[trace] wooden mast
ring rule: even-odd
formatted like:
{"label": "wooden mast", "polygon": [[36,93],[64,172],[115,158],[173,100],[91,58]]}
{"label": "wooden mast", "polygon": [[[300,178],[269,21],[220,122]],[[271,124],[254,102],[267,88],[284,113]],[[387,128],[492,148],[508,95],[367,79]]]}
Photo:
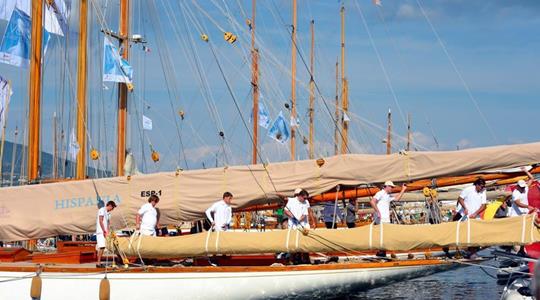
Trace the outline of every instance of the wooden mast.
{"label": "wooden mast", "polygon": [[[293,9],[292,39],[291,72],[291,99],[292,103],[291,112],[291,119],[294,123],[296,125],[296,90],[295,86],[296,76],[296,38],[297,16],[297,1],[293,0]],[[291,126],[291,160],[295,160],[296,133],[296,126],[295,126]]]}
{"label": "wooden mast", "polygon": [[387,130],[386,149],[386,154],[391,154],[391,138],[392,126],[391,111],[389,107],[387,118]]}
{"label": "wooden mast", "polygon": [[79,14],[80,22],[80,29],[78,45],[78,55],[77,92],[77,141],[79,145],[79,151],[77,154],[76,175],[76,179],[84,179],[86,176],[86,119],[87,115],[86,113],[87,69],[87,0],[82,0],[79,2],[80,8]]}
{"label": "wooden mast", "polygon": [[336,59],[335,70],[336,87],[335,94],[335,118],[334,139],[334,155],[338,155],[339,151],[339,145],[338,147],[339,139],[339,63]]}
{"label": "wooden mast", "polygon": [[30,69],[29,86],[29,98],[28,151],[28,182],[32,182],[38,178],[39,174],[40,140],[40,123],[41,113],[40,109],[41,97],[42,42],[43,28],[43,1],[32,1],[32,18],[31,41]]}
{"label": "wooden mast", "polygon": [[411,117],[410,113],[408,113],[407,118],[407,140],[406,151],[410,151],[411,137]]}
{"label": "wooden mast", "polygon": [[252,8],[251,31],[251,42],[252,64],[252,75],[253,109],[252,113],[253,123],[253,141],[252,160],[252,164],[257,164],[258,148],[258,126],[259,104],[259,92],[258,79],[259,75],[258,64],[258,49],[255,48],[255,34],[256,4],[256,0],[252,0]]}
{"label": "wooden mast", "polygon": [[310,94],[309,99],[309,123],[310,121],[309,128],[309,158],[314,160],[314,20],[311,20],[310,28],[311,34],[311,40],[310,63],[310,75],[309,90]]}
{"label": "wooden mast", "polygon": [[343,115],[342,120],[342,138],[341,153],[344,154],[348,152],[348,120],[346,120],[348,109],[348,83],[345,74],[345,8],[343,5],[340,12],[341,16],[341,68],[342,90],[342,111]]}
{"label": "wooden mast", "polygon": [[[119,92],[118,95],[118,110],[117,123],[118,121],[117,130],[117,176],[124,176],[124,167],[126,152],[126,132],[127,110],[127,105],[128,89],[126,83],[118,83]],[[120,15],[119,38],[123,59],[128,60],[129,42],[129,10],[130,0],[120,0]]]}

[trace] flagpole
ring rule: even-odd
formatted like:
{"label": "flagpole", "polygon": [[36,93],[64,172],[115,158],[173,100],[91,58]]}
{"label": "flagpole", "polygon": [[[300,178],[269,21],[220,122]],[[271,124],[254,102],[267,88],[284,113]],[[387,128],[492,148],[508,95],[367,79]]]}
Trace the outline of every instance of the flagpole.
{"label": "flagpole", "polygon": [[41,101],[41,81],[42,59],[43,19],[43,1],[32,1],[32,18],[30,68],[29,89],[28,144],[28,182],[32,182],[38,178],[39,174],[40,140],[41,111],[40,107]]}
{"label": "flagpole", "polygon": [[293,0],[293,13],[292,36],[291,73],[291,100],[292,104],[291,111],[291,119],[294,123],[295,126],[291,126],[291,160],[295,161],[295,155],[296,137],[295,139],[296,131],[296,89],[295,85],[296,75],[296,38],[297,16],[297,1]]}
{"label": "flagpole", "polygon": [[11,92],[11,81],[7,81],[7,93],[4,100],[7,100],[3,103],[5,104],[5,108],[3,116],[2,138],[0,148],[0,186],[3,186],[3,159],[5,140],[5,135],[7,123],[7,119],[9,108],[9,99]]}
{"label": "flagpole", "polygon": [[77,141],[79,145],[79,150],[77,154],[76,173],[76,179],[84,179],[86,176],[86,120],[87,116],[86,111],[86,102],[87,80],[86,76],[87,74],[87,20],[88,16],[87,9],[87,0],[81,0],[79,13],[80,23],[78,47],[78,60],[77,83]]}
{"label": "flagpole", "polygon": [[253,105],[252,117],[253,121],[253,139],[252,160],[252,164],[257,164],[258,148],[258,124],[259,102],[259,92],[258,79],[259,75],[258,64],[258,49],[255,48],[255,36],[256,4],[256,0],[252,0],[252,9],[251,32],[251,42],[252,64],[252,71]]}
{"label": "flagpole", "polygon": [[[118,96],[117,137],[117,176],[124,176],[124,166],[126,154],[126,132],[127,110],[127,104],[128,88],[126,83],[118,83],[119,93],[118,91]],[[129,42],[129,10],[130,0],[120,0],[120,26],[119,35],[122,51],[122,55],[123,59],[128,60]]]}

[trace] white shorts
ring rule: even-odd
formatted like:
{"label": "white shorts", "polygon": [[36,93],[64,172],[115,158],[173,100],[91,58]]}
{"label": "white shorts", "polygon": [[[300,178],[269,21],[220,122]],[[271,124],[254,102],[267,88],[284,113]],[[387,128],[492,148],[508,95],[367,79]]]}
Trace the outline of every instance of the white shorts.
{"label": "white shorts", "polygon": [[98,233],[100,234],[96,234],[96,239],[97,243],[96,248],[98,249],[107,247],[106,246],[106,240],[103,234],[104,233]]}
{"label": "white shorts", "polygon": [[156,231],[154,230],[142,229],[141,227],[140,232],[140,234],[146,236],[156,236]]}

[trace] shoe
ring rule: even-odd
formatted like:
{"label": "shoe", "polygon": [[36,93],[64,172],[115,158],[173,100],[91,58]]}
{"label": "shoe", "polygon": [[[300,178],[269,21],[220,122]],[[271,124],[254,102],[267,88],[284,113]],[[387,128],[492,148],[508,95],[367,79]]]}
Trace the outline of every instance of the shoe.
{"label": "shoe", "polygon": [[96,268],[104,268],[104,265],[102,264],[96,264]]}

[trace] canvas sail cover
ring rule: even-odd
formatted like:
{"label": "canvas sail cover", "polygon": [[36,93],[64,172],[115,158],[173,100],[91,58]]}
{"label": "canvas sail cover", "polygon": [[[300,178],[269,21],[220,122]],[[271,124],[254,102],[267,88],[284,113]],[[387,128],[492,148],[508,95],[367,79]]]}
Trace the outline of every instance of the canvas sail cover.
{"label": "canvas sail cover", "polygon": [[513,217],[487,221],[479,220],[472,220],[439,224],[399,225],[395,224],[371,225],[343,230],[322,229],[310,230],[305,234],[300,230],[279,230],[263,232],[209,232],[177,237],[162,237],[136,236],[116,239],[118,248],[113,247],[114,241],[108,245],[110,250],[118,250],[128,256],[148,258],[172,258],[227,254],[271,253],[288,252],[319,252],[342,251],[349,253],[368,250],[381,249],[405,251],[415,249],[425,249],[436,247],[457,246],[461,247],[476,246],[509,245],[526,245],[540,240],[540,230],[534,222],[534,215],[523,215],[523,217]]}
{"label": "canvas sail cover", "polygon": [[302,187],[313,195],[328,191],[339,185],[355,185],[379,183],[389,180],[397,182],[445,176],[463,175],[490,170],[509,168],[540,163],[540,143],[525,144],[442,152],[411,152],[403,154],[381,155],[348,154],[326,158],[321,166],[314,160],[308,160],[260,165],[235,166],[211,169],[169,172],[135,176],[76,181],[2,188],[0,195],[0,240],[12,241],[66,234],[90,233],[95,231],[97,208],[110,200],[116,201],[118,206],[112,213],[111,225],[114,230],[134,226],[136,213],[139,207],[145,203],[150,195],[157,194],[161,199],[158,205],[161,224],[171,224],[203,218],[205,210],[222,196],[223,192],[228,191],[234,195],[233,204],[235,208],[266,203],[276,199],[276,194],[291,195],[295,188]]}

